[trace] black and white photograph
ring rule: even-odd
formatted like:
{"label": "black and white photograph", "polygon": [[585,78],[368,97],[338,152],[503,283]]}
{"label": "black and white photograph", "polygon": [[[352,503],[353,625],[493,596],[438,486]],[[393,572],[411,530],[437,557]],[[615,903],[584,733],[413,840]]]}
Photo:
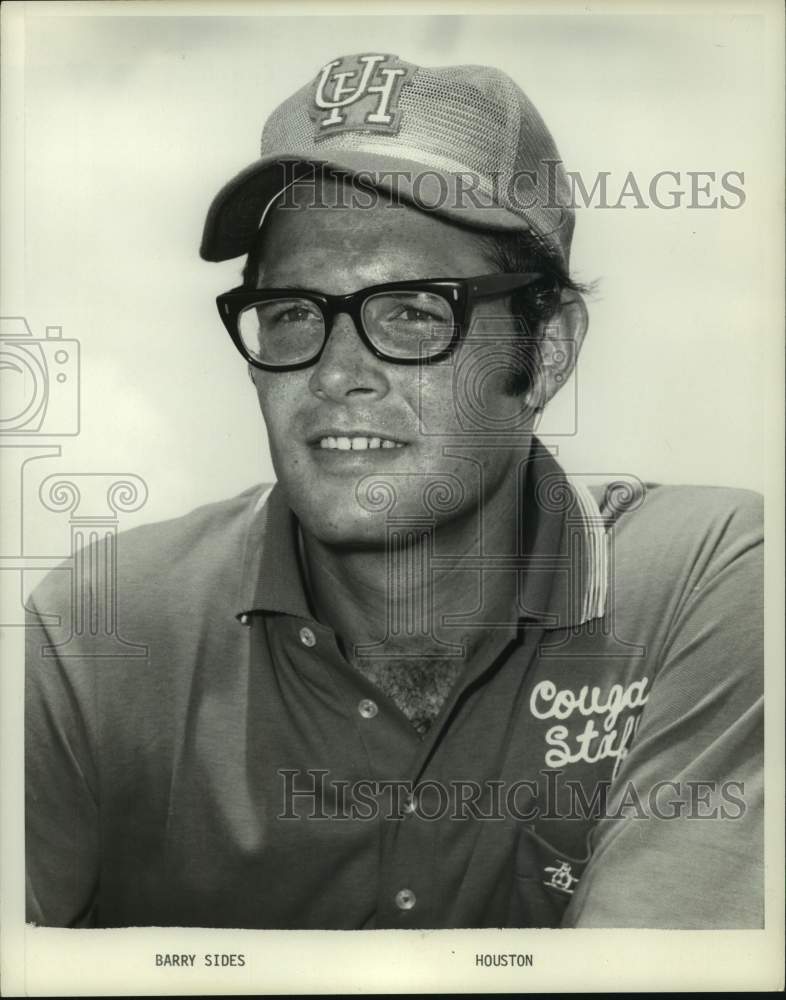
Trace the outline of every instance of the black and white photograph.
{"label": "black and white photograph", "polygon": [[469,7],[148,3],[6,3],[3,10],[2,553],[2,634],[5,652],[3,911],[8,994],[462,992],[608,989],[777,989],[783,985],[783,11],[778,3],[699,3]]}

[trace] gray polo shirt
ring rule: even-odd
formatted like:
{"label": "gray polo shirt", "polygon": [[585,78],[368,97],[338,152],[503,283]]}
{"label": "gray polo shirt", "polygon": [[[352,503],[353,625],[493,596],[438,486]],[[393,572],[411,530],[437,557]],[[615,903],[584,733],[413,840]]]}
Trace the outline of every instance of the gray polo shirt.
{"label": "gray polo shirt", "polygon": [[[140,527],[96,544],[46,578],[29,600],[26,725],[28,920],[58,926],[170,925],[263,928],[414,928],[518,926],[762,927],[762,594],[760,497],[742,490],[649,485],[631,493],[569,481],[545,449],[536,449],[522,493],[521,551],[507,560],[475,560],[476,579],[455,617],[481,637],[432,727],[421,737],[389,697],[345,660],[337,637],[309,608],[299,564],[296,523],[281,489],[257,487],[169,522]],[[117,575],[117,632],[129,654],[106,656],[79,573],[89,560],[103,560]],[[488,622],[478,610],[487,572],[514,572],[519,582],[516,606],[504,621]]]}

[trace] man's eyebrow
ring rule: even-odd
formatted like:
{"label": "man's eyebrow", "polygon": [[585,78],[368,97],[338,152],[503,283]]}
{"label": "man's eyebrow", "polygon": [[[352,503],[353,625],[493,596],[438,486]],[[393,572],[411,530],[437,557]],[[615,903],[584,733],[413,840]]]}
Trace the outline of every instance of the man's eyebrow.
{"label": "man's eyebrow", "polygon": [[296,291],[304,291],[313,292],[317,294],[326,294],[320,290],[300,285],[292,284],[283,282],[285,283],[277,283],[269,285],[264,285],[258,286],[256,290],[273,290]]}

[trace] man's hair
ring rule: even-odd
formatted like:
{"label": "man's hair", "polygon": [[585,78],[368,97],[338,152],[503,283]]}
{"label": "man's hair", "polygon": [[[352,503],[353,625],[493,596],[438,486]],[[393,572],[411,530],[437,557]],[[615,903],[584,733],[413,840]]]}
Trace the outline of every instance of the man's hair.
{"label": "man's hair", "polygon": [[[492,269],[501,273],[535,273],[541,276],[532,285],[510,296],[510,310],[516,321],[521,335],[515,368],[512,372],[508,391],[515,394],[526,392],[533,382],[533,375],[540,361],[539,343],[548,324],[558,316],[562,291],[569,290],[582,294],[588,292],[588,287],[572,279],[559,255],[538,235],[529,231],[478,230],[458,225],[452,220],[444,220],[448,224],[471,234],[479,241]],[[247,258],[242,273],[242,286],[253,290],[257,285],[264,248],[264,228],[260,230]]]}
{"label": "man's hair", "polygon": [[531,273],[541,275],[532,285],[514,293],[510,298],[510,311],[518,323],[521,336],[516,367],[511,376],[509,391],[515,394],[526,392],[530,387],[541,357],[539,346],[548,324],[558,317],[562,293],[568,290],[584,295],[589,288],[571,278],[561,258],[541,237],[530,231],[486,231],[480,236],[489,264],[500,273]]}

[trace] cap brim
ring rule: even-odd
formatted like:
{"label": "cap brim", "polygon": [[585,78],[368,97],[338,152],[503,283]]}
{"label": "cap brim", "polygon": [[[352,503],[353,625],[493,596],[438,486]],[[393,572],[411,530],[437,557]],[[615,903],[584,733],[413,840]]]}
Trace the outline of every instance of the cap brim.
{"label": "cap brim", "polygon": [[415,160],[365,152],[336,150],[330,157],[299,157],[290,152],[268,155],[249,165],[221,189],[212,202],[205,223],[200,251],[202,259],[214,262],[223,261],[247,254],[252,246],[264,212],[271,199],[298,175],[297,166],[323,166],[357,177],[365,186],[383,190],[425,211],[430,211],[472,228],[521,231],[531,228],[527,220],[520,215],[491,202],[490,194],[472,188],[472,178],[465,173],[430,168]]}

